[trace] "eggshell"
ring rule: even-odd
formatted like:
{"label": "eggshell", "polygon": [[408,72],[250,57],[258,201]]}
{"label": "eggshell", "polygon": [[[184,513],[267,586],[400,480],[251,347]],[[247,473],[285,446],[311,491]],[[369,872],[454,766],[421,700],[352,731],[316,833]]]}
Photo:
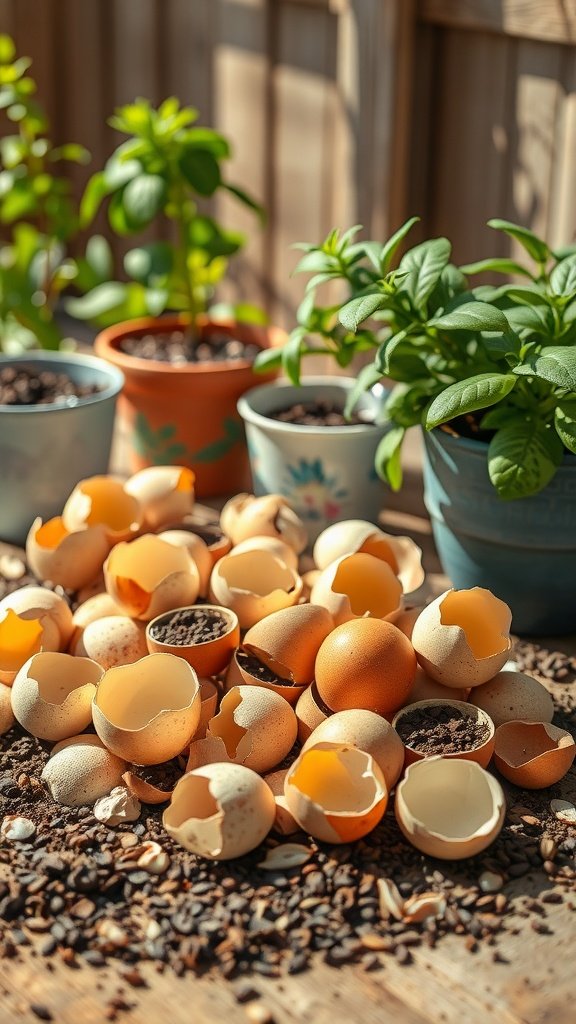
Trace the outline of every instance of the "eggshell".
{"label": "eggshell", "polygon": [[386,620],[390,622],[398,628],[411,640],[413,631],[414,625],[424,606],[405,607],[401,606],[400,608],[386,616]]}
{"label": "eggshell", "polygon": [[321,644],[316,660],[315,675],[319,696],[333,712],[356,708],[364,708],[388,717],[401,707],[411,690],[416,670],[416,658],[411,644],[404,634],[390,623],[374,618],[358,618],[337,626]]}
{"label": "eggshell", "polygon": [[319,743],[303,751],[288,771],[285,781],[285,797],[288,808],[300,826],[314,838],[327,842],[340,844],[354,841],[369,833],[382,818],[387,805],[387,790],[382,772],[372,757],[366,752],[350,747]]}
{"label": "eggshell", "polygon": [[191,469],[181,466],[152,466],[143,469],[131,476],[125,485],[125,491],[139,502],[142,511],[145,529],[157,530],[166,524],[182,518],[191,511],[194,503],[195,493],[194,489],[195,475]]}
{"label": "eggshell", "polygon": [[276,812],[273,826],[273,830],[283,835],[291,835],[301,830],[300,827],[289,810],[284,793],[285,778],[288,773],[288,769],[282,769],[264,776],[264,781],[268,785],[274,796],[276,807]]}
{"label": "eggshell", "polygon": [[235,554],[256,550],[264,550],[274,555],[295,571],[298,572],[298,555],[292,547],[278,537],[264,536],[258,536],[249,537],[234,546],[234,550]]}
{"label": "eggshell", "polygon": [[308,540],[306,530],[301,520],[282,495],[270,494],[259,497],[248,494],[240,494],[229,500],[222,509],[220,520],[221,527],[235,545],[252,536],[266,536],[277,537],[289,545],[298,554],[304,550]]}
{"label": "eggshell", "polygon": [[95,621],[104,617],[122,615],[121,610],[108,593],[104,591],[93,595],[78,605],[73,614],[73,621],[74,631],[70,643],[70,649],[73,650],[75,645],[86,626]]}
{"label": "eggshell", "polygon": [[32,656],[22,667],[17,674],[12,687],[12,709],[19,723],[32,735],[41,739],[56,741],[78,734],[91,723],[91,703],[98,685],[103,675],[103,670],[96,662],[84,657],[74,657],[70,654],[45,652]]}
{"label": "eggshell", "polygon": [[[190,606],[182,608],[175,608],[154,618],[146,627],[146,640],[147,648],[150,653],[169,653],[184,659],[202,676],[216,676],[227,667],[240,640],[240,628],[237,615],[231,610],[218,605],[203,604],[198,606]],[[221,635],[201,642],[170,644],[159,639],[155,631],[179,613],[190,614],[195,618],[208,614],[216,615],[224,623],[225,631]]]}
{"label": "eggshell", "polygon": [[15,722],[15,718],[11,706],[11,688],[4,683],[0,683],[0,737],[11,729]]}
{"label": "eggshell", "polygon": [[502,788],[495,778],[473,761],[430,758],[411,764],[396,789],[395,812],[400,829],[409,842],[425,854],[442,859],[461,859],[474,856],[491,844],[500,832],[505,819],[506,805]]}
{"label": "eggshell", "polygon": [[163,816],[164,827],[174,840],[193,853],[216,860],[224,860],[244,855],[259,845],[273,826],[276,808],[271,790],[255,772],[241,765],[231,764],[211,764],[186,774],[177,784],[169,806]]}
{"label": "eggshell", "polygon": [[298,686],[310,685],[314,677],[316,655],[322,642],[334,628],[334,622],[329,612],[324,608],[310,604],[304,604],[282,609],[267,616],[249,629],[245,635],[243,642],[244,649],[256,657],[281,678],[289,679]]}
{"label": "eggshell", "polygon": [[509,721],[499,726],[496,732],[494,763],[500,773],[513,784],[527,789],[539,789],[553,785],[566,775],[574,760],[576,753],[576,746],[574,738],[570,733],[546,722],[520,721]]}
{"label": "eggshell", "polygon": [[520,672],[503,670],[495,675],[491,680],[473,689],[470,695],[470,702],[486,711],[497,726],[509,721],[519,720],[551,723],[554,712],[554,706],[552,698],[546,688],[534,678]]}
{"label": "eggshell", "polygon": [[404,593],[410,593],[419,588],[425,578],[421,563],[422,552],[410,537],[397,537],[386,533],[372,523],[362,520],[346,520],[332,524],[319,535],[314,545],[313,554],[315,565],[321,570],[326,569],[329,564],[346,555],[357,553],[367,553],[387,563],[395,575],[399,577]]}
{"label": "eggshell", "polygon": [[360,709],[354,709],[336,713],[317,726],[301,748],[305,751],[318,743],[325,743],[351,746],[369,753],[381,769],[389,793],[401,775],[404,764],[404,747],[400,738],[392,726],[381,716],[371,711]]}
{"label": "eggshell", "polygon": [[413,626],[412,641],[419,662],[429,676],[447,687],[475,687],[492,678],[501,669],[508,658],[512,645],[510,638],[511,612],[507,605],[485,589],[477,587],[468,590],[448,590],[424,609]]}
{"label": "eggshell", "polygon": [[208,735],[198,739],[193,739],[189,748],[186,766],[186,772],[192,771],[207,764],[220,763],[232,763],[233,759],[229,757],[224,741],[219,737],[212,737]]}
{"label": "eggshell", "polygon": [[332,563],[322,572],[312,588],[310,595],[310,603],[323,606],[330,612],[337,625],[356,617],[370,616],[382,619],[401,605],[402,585],[388,564],[369,554],[360,553],[344,556]]}
{"label": "eggshell", "polygon": [[131,664],[146,656],[148,652],[144,625],[122,615],[106,616],[88,624],[73,647],[73,653],[77,656],[90,658],[106,670],[119,666]]}
{"label": "eggshell", "polygon": [[0,681],[11,685],[16,674],[29,657],[41,650],[54,651],[66,649],[73,631],[72,614],[66,601],[60,595],[41,587],[29,586],[10,593],[0,601]]}
{"label": "eggshell", "polygon": [[112,476],[102,475],[84,479],[77,484],[65,504],[62,514],[63,525],[70,533],[98,525],[104,525],[110,545],[129,539],[137,534],[142,524],[142,510],[139,502],[125,490],[124,482]]}
{"label": "eggshell", "polygon": [[406,706],[422,700],[437,699],[444,699],[466,701],[469,693],[469,688],[458,688],[445,686],[428,676],[422,668],[417,666],[414,682],[406,701]]}
{"label": "eggshell", "polygon": [[[402,741],[401,723],[405,716],[416,709],[437,708],[444,708],[448,710],[452,707],[456,710],[485,726],[487,733],[487,737],[481,744],[474,746],[469,749],[455,752],[442,752],[441,756],[450,760],[460,759],[473,761],[485,768],[490,761],[494,750],[495,734],[494,724],[486,712],[467,703],[449,698],[433,698],[412,703],[400,709],[394,717],[392,724],[399,733]],[[402,740],[405,750],[405,764],[408,765],[428,757],[425,753],[411,746],[406,742]]]}
{"label": "eggshell", "polygon": [[262,674],[255,674],[257,670],[251,671],[244,659],[250,655],[240,646],[234,653],[227,670],[224,682],[224,689],[226,693],[235,686],[246,684],[252,686],[262,687],[280,695],[291,705],[295,705],[305,690],[305,686],[293,684],[278,677],[276,683],[264,677],[270,671],[261,661]]}
{"label": "eggshell", "polygon": [[190,741],[198,726],[200,715],[200,689],[196,673],[183,659],[167,654],[151,654],[132,664],[109,669],[101,680],[92,704],[92,715],[97,734],[110,751],[136,764],[158,764],[178,755]]}
{"label": "eggshell", "polygon": [[106,749],[95,736],[70,738],[53,753],[43,769],[42,777],[52,797],[56,802],[66,806],[91,806],[97,799],[110,793],[113,788],[122,784],[122,774],[126,769],[126,763]]}
{"label": "eggshell", "polygon": [[297,604],[302,591],[302,581],[296,573],[275,556],[265,551],[256,550],[237,554],[233,551],[218,561],[212,571],[209,596],[212,602],[232,609],[237,615],[242,629],[248,629],[265,616],[277,610]]}
{"label": "eggshell", "polygon": [[26,542],[26,553],[28,564],[35,575],[41,580],[48,580],[65,588],[76,591],[92,582],[101,569],[110,547],[104,526],[98,525],[73,533],[69,532],[64,525],[61,517],[56,517],[43,523],[41,518],[36,518],[29,531]]}
{"label": "eggshell", "polygon": [[193,740],[204,738],[209,721],[213,718],[216,713],[219,693],[218,688],[214,680],[209,678],[199,678],[200,687],[201,709],[199,722],[193,737]]}
{"label": "eggshell", "polygon": [[241,763],[258,772],[268,771],[277,765],[290,751],[297,737],[297,721],[294,711],[285,699],[269,690],[250,686],[238,686],[229,691],[221,700],[219,713],[209,722],[206,737],[220,737],[224,741],[228,755],[235,763]]}
{"label": "eggshell", "polygon": [[203,598],[208,594],[210,576],[214,563],[208,547],[202,538],[188,530],[180,530],[174,529],[157,533],[160,539],[179,547],[183,547],[195,563],[199,576],[199,593]]}
{"label": "eggshell", "polygon": [[196,566],[185,550],[161,540],[156,535],[146,534],[129,543],[119,543],[113,548],[104,565],[104,574],[107,591],[123,612],[130,617],[148,621],[163,612],[194,603],[199,593],[199,575]]}
{"label": "eggshell", "polygon": [[320,699],[314,683],[303,691],[296,704],[295,711],[298,722],[298,738],[301,743],[305,742],[313,731],[330,716],[330,712]]}

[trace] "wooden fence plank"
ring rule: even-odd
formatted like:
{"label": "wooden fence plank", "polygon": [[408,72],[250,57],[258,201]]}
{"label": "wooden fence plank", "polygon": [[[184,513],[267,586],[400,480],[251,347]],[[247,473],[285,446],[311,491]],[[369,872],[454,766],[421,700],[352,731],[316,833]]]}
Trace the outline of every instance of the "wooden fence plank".
{"label": "wooden fence plank", "polygon": [[420,0],[419,9],[420,17],[426,21],[458,28],[486,31],[563,44],[572,44],[576,42],[576,3],[572,0]]}
{"label": "wooden fence plank", "polygon": [[571,51],[564,54],[563,93],[559,105],[559,119],[557,129],[556,154],[550,192],[549,238],[552,245],[559,247],[576,241],[576,191],[574,187],[576,172],[576,61]]}

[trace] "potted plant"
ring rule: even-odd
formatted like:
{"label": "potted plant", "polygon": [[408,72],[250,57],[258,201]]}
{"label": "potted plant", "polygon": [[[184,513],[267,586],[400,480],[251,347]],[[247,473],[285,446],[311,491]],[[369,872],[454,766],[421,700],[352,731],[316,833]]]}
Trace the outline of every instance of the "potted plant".
{"label": "potted plant", "polygon": [[[171,232],[169,240],[144,244],[127,252],[123,263],[130,280],[123,282],[106,280],[109,269],[106,249],[101,240],[94,241],[81,268],[82,284],[91,286],[86,295],[67,304],[71,314],[108,325],[96,338],[95,351],[121,369],[127,378],[120,408],[131,430],[133,468],[165,463],[188,464],[195,469],[198,495],[216,495],[244,488],[248,480],[243,431],[236,409],[237,398],[255,382],[252,365],[256,352],[284,336],[280,331],[262,326],[262,315],[246,303],[234,309],[236,319],[214,321],[207,316],[209,299],[227,267],[228,258],[240,249],[244,239],[201,211],[200,204],[225,190],[259,213],[258,205],[243,191],[223,180],[222,164],[230,154],[226,138],[210,129],[196,126],[197,112],[170,97],[156,109],[144,98],[118,109],[110,124],[126,136],[102,169],[90,179],[81,206],[82,223],[90,223],[103,201],[107,200],[109,225],[121,237],[139,233],[160,218],[166,220]],[[240,323],[239,318],[261,321]]]}
{"label": "potted plant", "polygon": [[[385,402],[385,415],[391,426],[378,448],[375,467],[394,489],[401,487],[401,447],[407,428],[420,423],[425,429],[425,498],[443,567],[457,587],[487,586],[512,607],[516,632],[557,633],[573,630],[576,563],[576,506],[572,499],[576,486],[576,273],[576,252],[573,247],[556,253],[528,229],[495,219],[489,225],[518,240],[531,260],[530,265],[506,259],[489,259],[457,269],[450,261],[451,244],[444,238],[431,239],[405,252],[396,269],[391,269],[394,253],[415,220],[411,220],[386,243],[348,241],[343,251],[333,252],[329,244],[307,247],[309,266],[315,273],[311,289],[329,278],[346,282],[348,293],[337,314],[346,331],[358,332],[374,353],[372,362],[362,370],[348,404],[351,409],[360,391],[384,377],[396,382]],[[467,277],[483,271],[519,275],[524,283],[471,288]],[[302,338],[288,355],[294,368],[309,346]]]}
{"label": "potted plant", "polygon": [[[86,161],[88,153],[75,143],[54,148],[48,137],[49,124],[35,97],[36,85],[28,73],[30,60],[16,57],[13,41],[7,36],[0,36],[0,109],[4,110],[9,129],[0,137],[0,223],[5,227],[0,248],[0,352],[0,433],[0,461],[3,483],[0,507],[0,539],[21,543],[36,515],[48,518],[59,511],[80,477],[106,472],[109,461],[116,399],[123,382],[121,373],[95,357],[56,351],[64,342],[54,311],[57,298],[76,273],[76,263],[67,257],[66,246],[77,230],[77,218],[67,179],[56,172],[61,161]],[[28,352],[39,347],[52,351]]]}

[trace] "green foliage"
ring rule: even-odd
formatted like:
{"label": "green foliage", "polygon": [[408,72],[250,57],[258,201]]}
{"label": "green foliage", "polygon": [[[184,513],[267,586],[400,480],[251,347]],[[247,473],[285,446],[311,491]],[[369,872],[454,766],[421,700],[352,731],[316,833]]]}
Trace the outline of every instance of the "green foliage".
{"label": "green foliage", "polygon": [[56,349],[62,339],[53,314],[54,304],[63,289],[76,275],[76,264],[66,257],[66,246],[78,229],[78,217],[71,197],[69,181],[57,171],[64,162],[85,163],[90,156],[83,147],[73,143],[54,147],[48,136],[49,126],[45,113],[36,98],[36,84],[28,73],[31,63],[28,58],[17,58],[11,37],[0,35],[0,106],[7,129],[0,139],[0,224],[4,227],[0,253],[0,348],[13,349],[38,345]]}
{"label": "green foliage", "polygon": [[[196,125],[197,111],[190,107],[182,107],[173,96],[154,109],[145,98],[118,109],[109,124],[127,137],[117,148],[103,168],[92,176],[83,195],[80,212],[82,225],[88,227],[105,201],[109,223],[114,232],[122,236],[136,235],[161,218],[171,224],[171,241],[144,244],[127,252],[123,263],[127,282],[111,281],[111,259],[104,240],[92,241],[79,265],[78,285],[85,294],[66,303],[70,314],[104,326],[137,316],[158,315],[169,309],[189,315],[193,336],[198,315],[205,312],[216,286],[227,270],[228,259],[244,245],[243,236],[226,228],[201,207],[203,201],[213,199],[218,192],[226,191],[244,205],[262,215],[259,205],[241,189],[225,181],[222,166],[230,154],[230,146],[222,134]],[[243,307],[237,312],[252,316],[254,312]]]}
{"label": "green foliage", "polygon": [[[516,240],[525,250],[528,263],[499,258],[487,259],[458,268],[450,262],[451,246],[447,239],[436,237],[406,251],[395,269],[391,268],[396,251],[417,219],[412,217],[387,243],[355,240],[359,229],[332,232],[320,246],[301,244],[305,254],[295,270],[313,273],[298,314],[298,323],[283,351],[265,354],[257,361],[262,367],[280,363],[293,382],[299,382],[302,357],[313,351],[332,355],[340,366],[346,366],[357,352],[372,349],[373,361],[362,369],[348,404],[349,412],[360,394],[384,377],[396,382],[385,401],[384,416],[391,425],[376,454],[376,470],[396,490],[402,485],[401,450],[406,429],[419,423],[428,430],[470,415],[490,440],[488,451],[489,477],[503,499],[523,498],[542,490],[551,481],[566,451],[576,452],[576,253],[573,246],[556,253],[530,230],[503,220],[490,220],[490,226]],[[468,278],[485,271],[521,276],[523,283],[473,287]],[[328,308],[317,305],[316,290],[328,281],[337,282],[346,294],[340,304]]]}

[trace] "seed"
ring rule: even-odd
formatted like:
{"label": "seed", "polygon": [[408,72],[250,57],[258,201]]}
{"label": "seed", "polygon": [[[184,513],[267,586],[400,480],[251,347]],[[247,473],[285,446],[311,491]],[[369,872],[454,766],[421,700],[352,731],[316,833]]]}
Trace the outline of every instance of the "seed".
{"label": "seed", "polygon": [[157,875],[163,874],[168,868],[170,864],[170,859],[168,855],[162,847],[158,843],[150,841],[142,844],[142,850],[136,864],[150,874]]}
{"label": "seed", "polygon": [[379,878],[377,882],[379,901],[379,906],[381,917],[385,919],[391,916],[402,921],[404,901],[396,885],[391,879],[385,878]]}
{"label": "seed", "polygon": [[43,1004],[34,1003],[30,1005],[30,1009],[33,1014],[39,1019],[45,1021],[52,1021],[53,1017],[52,1013],[48,1007]]}
{"label": "seed", "polygon": [[265,870],[283,870],[303,865],[311,858],[313,850],[301,844],[291,843],[286,843],[277,846],[267,852],[266,858],[258,863],[258,868]]}
{"label": "seed", "polygon": [[498,891],[502,888],[504,880],[501,875],[494,872],[486,871],[481,874],[479,878],[479,885],[483,892],[488,893],[493,893]]}
{"label": "seed", "polygon": [[539,848],[540,854],[543,861],[551,861],[555,858],[557,851],[557,844],[551,837],[545,834],[542,837]]}

